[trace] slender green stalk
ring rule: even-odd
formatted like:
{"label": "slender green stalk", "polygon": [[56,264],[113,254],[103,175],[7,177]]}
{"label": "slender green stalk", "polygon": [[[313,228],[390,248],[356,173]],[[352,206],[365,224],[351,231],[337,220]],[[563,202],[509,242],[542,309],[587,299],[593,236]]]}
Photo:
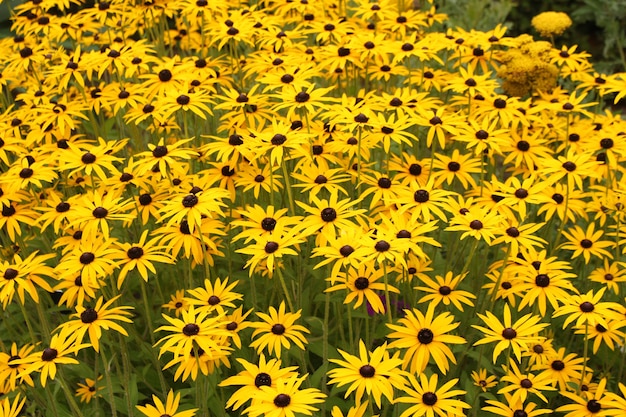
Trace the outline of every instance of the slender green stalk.
{"label": "slender green stalk", "polygon": [[586,373],[588,357],[589,328],[589,324],[586,320],[585,325],[584,343],[583,352],[583,368],[581,374],[581,380],[578,386],[577,390],[580,395],[581,389],[584,382]]}
{"label": "slender green stalk", "polygon": [[277,265],[276,269],[279,279],[281,285],[285,295],[286,300],[291,312],[295,311],[293,303],[289,294],[289,291],[287,286],[281,269]]}
{"label": "slender green stalk", "polygon": [[105,351],[107,349],[103,346],[99,353],[103,364],[103,370],[107,386],[107,389],[106,389],[111,409],[111,417],[117,417],[117,411],[116,407],[115,398],[112,390],[113,386],[110,374],[109,363],[106,356]]}
{"label": "slender green stalk", "polygon": [[388,275],[387,270],[387,266],[385,261],[383,261],[384,281],[385,306],[387,313],[388,322],[390,325],[393,321],[390,298],[389,287]]}
{"label": "slender green stalk", "polygon": [[[148,296],[146,287],[146,283],[141,279],[140,281],[141,285],[142,301],[144,305],[145,314],[146,314],[145,320],[149,331],[149,335],[152,348],[155,344],[154,335],[154,328],[152,322],[152,318]],[[153,348],[150,349],[153,357],[152,359],[158,371],[157,372],[163,395],[166,396],[168,391],[166,382],[159,364],[158,358],[155,353]]]}

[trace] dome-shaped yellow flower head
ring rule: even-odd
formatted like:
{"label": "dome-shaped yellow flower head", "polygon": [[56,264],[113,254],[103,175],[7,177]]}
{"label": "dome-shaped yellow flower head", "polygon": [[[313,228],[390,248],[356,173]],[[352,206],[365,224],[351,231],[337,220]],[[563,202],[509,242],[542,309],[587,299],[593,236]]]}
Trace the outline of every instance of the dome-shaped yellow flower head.
{"label": "dome-shaped yellow flower head", "polygon": [[549,37],[561,34],[572,25],[572,21],[566,13],[560,12],[549,11],[538,14],[531,21],[532,26],[544,37]]}

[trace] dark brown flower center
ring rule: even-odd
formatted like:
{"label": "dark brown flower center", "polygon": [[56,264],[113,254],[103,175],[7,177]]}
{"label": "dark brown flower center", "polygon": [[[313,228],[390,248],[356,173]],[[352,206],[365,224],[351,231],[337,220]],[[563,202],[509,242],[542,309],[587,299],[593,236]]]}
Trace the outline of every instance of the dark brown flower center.
{"label": "dark brown flower center", "polygon": [[376,251],[381,252],[385,252],[389,250],[390,249],[390,245],[387,241],[383,240],[378,240],[380,241],[377,241],[374,247]]}
{"label": "dark brown flower center", "polygon": [[335,209],[328,207],[330,208],[326,208],[321,211],[321,216],[322,220],[326,222],[330,222],[334,221],[337,217],[337,213]]}
{"label": "dark brown flower center", "polygon": [[56,349],[47,347],[42,353],[41,359],[46,362],[53,361],[56,357],[57,359],[58,352]]}
{"label": "dark brown flower center", "polygon": [[189,323],[184,326],[182,330],[183,334],[190,337],[198,334],[200,330],[200,328],[197,324],[193,323]]}
{"label": "dark brown flower center", "polygon": [[360,375],[364,378],[370,378],[374,377],[375,373],[375,368],[369,364],[368,364],[361,366],[359,370]]}
{"label": "dark brown flower center", "polygon": [[355,250],[352,246],[348,245],[343,245],[339,250],[340,254],[344,257],[347,257],[352,254]]}
{"label": "dark brown flower center", "polygon": [[420,189],[422,190],[417,190],[414,194],[414,201],[418,203],[424,203],[428,201],[429,201],[429,191],[425,190]]}
{"label": "dark brown flower center", "polygon": [[275,406],[282,408],[287,407],[291,403],[291,399],[289,395],[280,393],[276,396],[273,401]]}
{"label": "dark brown flower center", "polygon": [[369,282],[368,278],[364,277],[358,277],[355,281],[354,286],[359,290],[364,290],[368,288],[369,284]]}
{"label": "dark brown flower center", "polygon": [[479,230],[483,228],[483,223],[479,220],[472,220],[469,225],[471,229],[475,230]]}
{"label": "dark brown flower center", "polygon": [[593,243],[591,240],[587,239],[583,239],[580,241],[580,245],[585,249],[588,249],[592,247]]}
{"label": "dark brown flower center", "polygon": [[419,330],[417,337],[419,342],[422,344],[429,344],[433,341],[434,337],[434,336],[433,332],[429,329],[428,328],[424,328],[424,329]]}
{"label": "dark brown flower center", "polygon": [[432,392],[427,392],[422,395],[422,401],[425,405],[429,406],[432,406],[436,404],[438,399],[436,394]]}
{"label": "dark brown flower center", "polygon": [[546,274],[540,274],[536,276],[535,280],[535,284],[540,287],[544,288],[549,286],[550,284],[550,279],[548,275]]}
{"label": "dark brown flower center", "polygon": [[7,280],[11,280],[15,279],[18,275],[18,270],[17,270],[13,268],[7,268],[4,273],[3,277]]}
{"label": "dark brown flower center", "polygon": [[597,400],[593,399],[591,400],[589,400],[586,407],[590,412],[595,414],[596,413],[600,412],[601,408],[602,408],[600,403]]}
{"label": "dark brown flower center", "polygon": [[283,324],[277,323],[279,324],[274,324],[271,329],[271,332],[276,335],[280,335],[279,336],[284,334],[286,330],[285,326]]}
{"label": "dark brown flower center", "polygon": [[269,217],[265,218],[261,221],[261,226],[263,230],[268,231],[273,231],[277,223],[275,219]]}
{"label": "dark brown flower center", "polygon": [[127,250],[127,256],[131,259],[137,259],[141,258],[144,254],[144,252],[142,248],[138,246],[134,246]]}
{"label": "dark brown flower center", "polygon": [[101,219],[107,217],[108,213],[108,210],[103,207],[98,207],[94,209],[92,213],[95,218]]}
{"label": "dark brown flower center", "polygon": [[271,241],[269,242],[267,242],[264,248],[264,249],[267,254],[271,254],[275,252],[279,247],[278,243]]}
{"label": "dark brown flower center", "polygon": [[594,305],[590,302],[586,301],[582,303],[581,303],[579,307],[582,312],[587,313],[593,312],[595,308]]}
{"label": "dark brown flower center", "polygon": [[517,335],[517,333],[513,328],[509,327],[510,328],[506,328],[502,331],[502,335],[505,339],[510,340],[514,339]]}
{"label": "dark brown flower center", "polygon": [[81,321],[86,324],[92,323],[97,320],[98,317],[98,313],[92,308],[86,308],[80,315]]}
{"label": "dark brown flower center", "polygon": [[262,386],[271,386],[272,382],[271,376],[264,372],[260,372],[262,373],[257,374],[255,378],[254,383],[257,388],[259,388]]}
{"label": "dark brown flower center", "polygon": [[199,201],[198,197],[194,194],[189,194],[182,198],[182,203],[185,208],[191,208],[195,206]]}

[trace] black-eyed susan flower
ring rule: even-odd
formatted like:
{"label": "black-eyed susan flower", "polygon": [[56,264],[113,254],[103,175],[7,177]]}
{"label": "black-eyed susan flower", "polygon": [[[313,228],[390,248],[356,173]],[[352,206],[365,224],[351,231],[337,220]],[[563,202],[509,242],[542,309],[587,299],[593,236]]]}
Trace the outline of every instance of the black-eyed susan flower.
{"label": "black-eyed susan flower", "polygon": [[129,221],[133,219],[133,215],[127,212],[131,209],[131,202],[112,192],[106,192],[97,189],[84,194],[77,202],[77,207],[70,216],[70,221],[69,226],[80,228],[87,239],[94,239],[101,234],[105,239],[109,239],[112,224],[108,222],[121,221]]}
{"label": "black-eyed susan flower", "polygon": [[563,329],[575,321],[575,326],[579,327],[583,325],[588,326],[596,326],[598,323],[608,329],[607,319],[621,320],[623,318],[621,313],[619,313],[619,304],[607,301],[601,301],[607,288],[602,288],[594,293],[593,289],[584,294],[577,295],[572,295],[566,299],[564,305],[561,306],[554,312],[553,317],[567,316],[564,322]]}
{"label": "black-eyed susan flower", "polygon": [[385,308],[379,294],[384,291],[391,293],[399,293],[400,291],[395,287],[391,285],[387,285],[381,281],[384,276],[384,272],[382,268],[376,268],[363,262],[356,267],[348,268],[348,272],[339,272],[326,280],[334,284],[325,291],[330,292],[344,290],[348,290],[347,294],[344,300],[344,304],[349,304],[354,302],[354,309],[356,309],[366,301],[374,312],[381,313],[385,313]]}
{"label": "black-eyed susan flower", "polygon": [[191,409],[183,411],[179,411],[181,393],[174,394],[174,390],[170,390],[167,395],[165,404],[155,395],[152,396],[152,401],[155,405],[149,404],[142,406],[135,406],[141,413],[147,417],[160,417],[164,415],[172,417],[193,417],[198,409]]}
{"label": "black-eyed susan flower", "polygon": [[345,399],[354,391],[356,396],[356,403],[360,403],[365,393],[380,407],[383,395],[390,402],[394,402],[394,388],[403,391],[406,387],[406,372],[401,370],[402,361],[397,351],[393,356],[389,356],[388,348],[386,343],[369,352],[363,340],[359,340],[359,356],[354,356],[347,352],[338,349],[338,351],[345,360],[330,359],[330,362],[340,366],[327,372],[330,379],[328,384],[335,384],[339,387],[350,384],[344,397]]}
{"label": "black-eyed susan flower", "polygon": [[448,271],[445,276],[437,275],[434,280],[425,275],[420,277],[420,281],[426,285],[415,287],[415,289],[428,293],[421,298],[417,302],[437,306],[440,302],[447,306],[451,304],[455,306],[458,310],[463,311],[463,304],[470,306],[474,305],[472,301],[476,296],[470,292],[459,289],[460,284],[467,275],[466,273],[461,275],[455,275],[452,271]]}
{"label": "black-eyed susan flower", "polygon": [[433,177],[435,180],[435,185],[439,186],[445,182],[448,185],[452,184],[455,179],[462,184],[463,189],[476,188],[476,181],[473,175],[480,173],[480,161],[476,158],[472,158],[471,154],[461,154],[456,148],[450,157],[444,154],[436,154],[433,164]]}
{"label": "black-eyed susan flower", "polygon": [[483,410],[499,416],[506,417],[520,416],[533,417],[539,416],[545,414],[552,414],[554,410],[548,409],[541,409],[537,408],[537,404],[533,402],[529,402],[521,401],[520,399],[514,400],[511,394],[505,392],[504,397],[504,401],[490,400],[486,400],[487,406],[480,408]]}
{"label": "black-eyed susan flower", "polygon": [[480,388],[483,392],[487,392],[491,388],[495,387],[497,384],[497,377],[494,375],[489,375],[486,369],[481,368],[477,371],[472,371],[471,375],[472,379],[474,385]]}
{"label": "black-eyed susan flower", "polygon": [[245,312],[243,310],[243,306],[239,306],[224,317],[224,321],[223,326],[229,333],[228,337],[230,342],[236,346],[239,350],[241,348],[241,344],[240,331],[250,327],[251,322],[246,320],[252,311],[252,308]]}
{"label": "black-eyed susan flower", "polygon": [[604,259],[608,258],[612,258],[612,254],[606,249],[613,246],[615,242],[601,239],[604,234],[602,230],[595,230],[595,223],[591,222],[586,230],[576,225],[566,231],[561,232],[568,241],[559,246],[563,249],[573,250],[572,259],[582,255],[587,265],[592,255],[596,257]]}
{"label": "black-eyed susan flower", "polygon": [[215,187],[204,190],[199,187],[194,187],[189,193],[176,193],[164,206],[161,211],[162,214],[159,221],[166,221],[166,226],[171,226],[175,224],[180,224],[185,220],[189,231],[192,234],[196,228],[202,229],[203,218],[214,219],[219,215],[223,215],[222,208],[226,204],[221,201],[229,196],[229,191]]}
{"label": "black-eyed susan flower", "polygon": [[99,179],[103,181],[107,180],[110,173],[116,171],[114,163],[121,160],[111,154],[119,146],[114,142],[109,142],[99,137],[99,142],[97,146],[91,145],[78,146],[71,142],[68,144],[68,148],[64,152],[60,154],[59,163],[59,169],[62,171],[68,171],[68,175],[73,175],[77,173],[87,176],[95,175]]}
{"label": "black-eyed susan flower", "polygon": [[170,317],[164,314],[162,316],[170,324],[158,327],[154,332],[166,331],[171,333],[157,341],[156,345],[161,345],[159,356],[172,349],[175,356],[183,356],[187,359],[196,348],[200,348],[212,359],[214,351],[218,356],[222,350],[229,350],[219,342],[220,338],[228,336],[228,332],[222,327],[223,315],[208,317],[210,313],[206,311],[200,312],[196,312],[194,306],[190,306],[187,310],[182,312],[182,319]]}
{"label": "black-eyed susan flower", "polygon": [[[555,387],[558,385],[558,389],[562,391],[567,390],[568,384],[572,381],[580,381],[582,375],[582,371],[585,366],[583,363],[584,359],[573,353],[566,354],[566,348],[560,348],[556,351],[556,355],[551,357],[546,364],[536,365],[533,369],[541,371],[542,374],[546,374],[551,382],[551,385]],[[591,368],[587,368],[586,372],[591,372]]]}
{"label": "black-eyed susan flower", "polygon": [[0,212],[0,229],[5,229],[11,241],[15,241],[17,236],[22,236],[22,228],[27,225],[32,225],[36,224],[36,219],[38,214],[27,205],[12,201],[4,204],[2,204],[2,208]]}
{"label": "black-eyed susan flower", "polygon": [[552,391],[555,389],[550,385],[551,381],[548,375],[540,373],[536,375],[530,372],[522,372],[519,368],[515,360],[509,358],[509,365],[507,370],[507,374],[502,377],[501,381],[507,383],[504,387],[498,390],[498,394],[507,393],[511,393],[511,401],[516,402],[516,401],[525,402],[529,395],[533,394],[547,403],[548,401],[543,391]]}
{"label": "black-eyed susan flower", "polygon": [[612,409],[613,403],[609,400],[608,393],[605,391],[607,382],[607,378],[602,378],[598,384],[596,391],[592,397],[588,398],[577,393],[566,391],[561,391],[562,395],[570,400],[570,403],[561,406],[555,411],[566,413],[565,417],[592,417],[600,415],[611,416],[617,416],[621,415],[619,410]]}
{"label": "black-eyed susan flower", "polygon": [[256,204],[253,206],[248,206],[239,210],[238,213],[241,217],[241,219],[234,220],[231,224],[242,228],[243,230],[234,237],[234,241],[245,238],[245,243],[264,235],[271,235],[277,226],[287,226],[292,227],[301,221],[301,217],[297,216],[291,216],[287,215],[288,209],[277,209],[271,205],[264,208]]}
{"label": "black-eyed susan flower", "polygon": [[500,185],[502,199],[498,203],[496,207],[501,206],[507,206],[517,213],[522,222],[525,220],[529,209],[534,205],[540,204],[547,201],[547,197],[541,191],[549,185],[547,183],[538,180],[536,176],[532,175],[522,180],[514,176],[508,178],[505,183]]}
{"label": "black-eyed susan flower", "polygon": [[486,311],[485,315],[478,313],[478,317],[484,322],[487,327],[471,325],[485,335],[473,345],[480,345],[495,342],[497,342],[493,350],[493,362],[495,363],[501,352],[510,347],[517,360],[521,360],[522,351],[525,350],[528,343],[539,340],[538,332],[549,325],[546,323],[540,323],[541,317],[530,314],[524,315],[513,323],[509,306],[506,303],[503,310],[503,319],[502,323],[491,311]]}
{"label": "black-eyed susan flower", "polygon": [[160,138],[157,144],[148,144],[149,150],[135,155],[138,159],[137,164],[137,171],[139,175],[143,175],[155,167],[160,173],[162,177],[167,178],[172,174],[185,174],[181,165],[182,161],[185,161],[197,156],[197,151],[183,147],[193,139],[185,139],[173,141],[169,140],[166,142],[165,138]]}
{"label": "black-eyed susan flower", "polygon": [[457,126],[461,124],[461,116],[453,112],[453,110],[441,105],[437,110],[429,111],[425,111],[418,116],[416,122],[419,126],[423,126],[428,128],[426,140],[427,146],[431,148],[434,139],[436,138],[440,149],[445,149],[446,141],[448,135],[457,136],[459,133]]}
{"label": "black-eyed susan flower", "polygon": [[[239,189],[243,189],[244,194],[252,190],[254,198],[257,199],[262,195],[271,195],[274,193],[280,193],[284,186],[282,180],[282,176],[276,172],[277,167],[273,167],[268,164],[255,163],[257,164],[240,164],[240,169],[237,176],[234,180],[235,186]],[[301,184],[293,184],[294,188]],[[295,177],[296,174],[291,174]],[[262,190],[264,193],[260,194]]]}
{"label": "black-eyed susan flower", "polygon": [[548,158],[540,162],[540,174],[547,178],[550,184],[552,184],[565,178],[568,189],[576,188],[583,191],[583,181],[588,178],[599,178],[598,164],[599,164],[589,152],[584,152],[576,153],[570,148],[565,155],[561,155],[554,158]]}
{"label": "black-eyed susan flower", "polygon": [[55,269],[61,279],[68,277],[74,278],[79,275],[88,287],[96,287],[101,280],[111,275],[118,265],[113,256],[115,251],[112,247],[115,239],[96,239],[90,240],[86,238],[73,250],[62,257]]}
{"label": "black-eyed susan flower", "polygon": [[236,410],[251,399],[253,404],[257,403],[256,396],[260,391],[262,386],[276,387],[278,379],[287,379],[293,376],[297,376],[297,367],[293,366],[281,368],[282,364],[279,359],[274,359],[266,360],[265,355],[261,353],[259,359],[258,365],[239,358],[237,360],[244,369],[237,374],[227,378],[219,383],[219,386],[241,386],[230,397],[226,403],[226,407]]}
{"label": "black-eyed susan flower", "polygon": [[402,205],[399,210],[401,213],[407,211],[411,213],[411,218],[413,221],[418,220],[424,222],[428,222],[437,217],[442,220],[446,221],[447,217],[442,209],[447,197],[453,194],[452,192],[435,186],[434,179],[430,178],[424,185],[417,181],[411,181],[408,188],[399,194],[399,201]]}
{"label": "black-eyed susan flower", "polygon": [[[229,359],[231,347],[227,338],[220,338],[218,342],[219,349],[208,352],[199,347],[194,347],[190,352],[190,356],[180,355],[176,356],[163,367],[163,371],[177,364],[178,366],[174,375],[174,380],[180,379],[185,382],[190,376],[193,381],[196,381],[199,374],[207,376],[213,373],[222,365],[230,368],[230,361]],[[170,348],[169,350],[171,353],[174,349]]]}
{"label": "black-eyed susan flower", "polygon": [[79,398],[80,402],[89,404],[94,398],[103,396],[101,392],[107,387],[99,382],[103,378],[102,374],[96,379],[85,378],[84,383],[77,383],[78,387],[75,391],[75,395]]}
{"label": "black-eyed susan flower", "polygon": [[204,310],[211,312],[215,311],[219,314],[224,314],[227,308],[235,308],[233,301],[240,300],[244,297],[242,294],[233,291],[239,281],[235,281],[229,284],[229,278],[222,280],[218,277],[214,282],[205,278],[204,287],[198,287],[187,291],[189,295],[186,299],[188,305],[192,305],[196,306],[196,311],[201,312]]}
{"label": "black-eyed susan flower", "polygon": [[335,193],[347,196],[348,192],[341,184],[348,181],[349,177],[342,168],[337,168],[329,169],[328,166],[322,167],[312,164],[301,164],[298,169],[298,172],[294,172],[290,175],[299,182],[292,185],[293,187],[301,189],[303,193],[306,193],[312,197],[317,197],[324,190],[331,194]]}
{"label": "black-eyed susan flower", "polygon": [[202,264],[206,258],[211,265],[212,261],[212,254],[220,254],[216,240],[211,234],[218,235],[224,234],[222,221],[216,219],[202,219],[202,224],[192,229],[185,218],[179,222],[164,226],[154,232],[161,237],[160,243],[166,246],[172,257],[176,257],[182,252],[184,258],[191,259],[197,264]]}
{"label": "black-eyed susan flower", "polygon": [[0,300],[5,310],[12,301],[15,295],[17,294],[21,304],[25,304],[26,300],[25,296],[26,292],[34,301],[38,303],[40,299],[37,287],[50,292],[52,291],[51,285],[43,277],[54,277],[54,270],[45,262],[55,257],[54,254],[39,254],[35,251],[23,259],[19,254],[13,255],[12,261],[3,261],[0,265]]}
{"label": "black-eyed susan flower", "polygon": [[550,199],[546,199],[542,205],[537,209],[537,214],[544,214],[544,217],[547,221],[555,215],[559,217],[562,221],[569,221],[574,222],[578,219],[587,219],[587,214],[586,212],[587,206],[584,200],[585,192],[573,189],[568,190],[566,185],[562,184],[555,184],[554,186],[546,187],[542,192]]}
{"label": "black-eyed susan flower", "polygon": [[165,250],[165,246],[157,246],[158,237],[152,239],[147,242],[148,230],[145,230],[137,243],[117,243],[117,250],[114,256],[121,268],[117,281],[117,287],[120,288],[129,272],[136,269],[144,281],[148,281],[148,274],[149,270],[153,274],[158,273],[152,262],[156,262],[170,264],[174,261]]}
{"label": "black-eyed susan flower", "polygon": [[262,262],[265,266],[268,274],[271,278],[276,268],[282,268],[279,264],[281,258],[286,255],[298,256],[298,252],[291,246],[296,246],[305,240],[301,237],[302,233],[294,228],[287,228],[282,224],[277,224],[271,234],[259,236],[254,244],[249,244],[245,247],[237,250],[236,252],[251,255],[250,259],[246,263],[245,268],[249,268],[249,273],[250,277],[255,271]]}
{"label": "black-eyed susan flower", "polygon": [[450,231],[459,231],[463,232],[460,238],[462,240],[469,236],[473,237],[477,240],[484,240],[487,244],[491,246],[497,230],[501,227],[500,225],[504,222],[504,218],[494,210],[474,206],[463,214],[458,214],[452,217],[450,224],[445,230]]}
{"label": "black-eyed susan flower", "polygon": [[20,399],[19,393],[11,402],[11,398],[7,397],[2,399],[0,402],[0,416],[5,417],[17,417],[20,415],[27,398],[25,397]]}
{"label": "black-eyed susan flower", "polygon": [[120,296],[116,296],[105,303],[103,297],[99,297],[94,307],[86,307],[81,305],[76,307],[76,313],[70,317],[76,320],[71,320],[60,325],[58,329],[61,333],[66,332],[72,336],[68,337],[78,344],[82,343],[85,335],[88,334],[90,344],[96,352],[99,352],[99,341],[102,336],[102,330],[107,330],[112,329],[125,336],[129,336],[126,330],[119,324],[115,321],[130,323],[133,321],[128,317],[132,314],[125,310],[130,310],[134,307],[128,306],[111,307]]}
{"label": "black-eyed susan flower", "polygon": [[502,230],[493,242],[496,245],[504,242],[510,246],[510,253],[516,254],[523,250],[529,251],[538,248],[543,248],[548,242],[542,238],[536,235],[536,232],[546,224],[544,223],[534,223],[520,224],[517,222],[510,222],[507,226],[503,225]]}
{"label": "black-eyed susan flower", "polygon": [[312,404],[323,403],[326,395],[315,388],[300,388],[307,375],[300,377],[296,375],[278,379],[275,387],[266,385],[261,385],[260,390],[255,397],[255,402],[242,412],[246,414],[250,417],[264,416],[287,417],[295,417],[296,413],[308,415],[313,415],[313,412],[319,410]]}
{"label": "black-eyed susan flower", "polygon": [[521,268],[516,268],[518,276],[522,279],[518,286],[522,299],[519,306],[520,311],[527,305],[532,306],[537,304],[539,312],[545,316],[548,302],[554,311],[558,309],[560,305],[568,299],[571,293],[576,291],[571,281],[576,275],[566,270],[571,268],[564,262],[560,261],[556,261],[556,257],[545,257],[545,251],[541,251],[537,257],[529,257],[528,264]]}
{"label": "black-eyed susan flower", "polygon": [[275,355],[280,359],[283,348],[288,350],[293,342],[298,347],[303,350],[305,349],[304,344],[308,343],[304,334],[311,332],[305,327],[295,323],[301,316],[301,309],[294,313],[287,312],[284,300],[279,306],[278,310],[271,306],[269,307],[268,314],[259,312],[255,313],[263,321],[257,322],[251,322],[249,326],[255,329],[252,335],[253,340],[249,347],[255,348],[258,354],[267,348],[268,352]]}
{"label": "black-eyed susan flower", "polygon": [[626,322],[623,320],[618,320],[614,318],[606,319],[606,326],[598,323],[594,326],[582,326],[576,329],[576,334],[587,334],[588,339],[593,341],[593,354],[597,353],[601,345],[606,345],[609,349],[614,350],[616,345],[619,346],[619,345],[626,335],[621,329],[626,326]]}
{"label": "black-eyed susan flower", "polygon": [[45,387],[48,379],[54,380],[57,373],[57,366],[63,364],[77,364],[80,362],[73,357],[78,351],[91,345],[85,344],[75,343],[74,339],[69,331],[62,331],[53,335],[47,347],[40,351],[33,352],[26,357],[15,361],[17,363],[21,363],[25,365],[25,369],[20,374],[21,378],[34,372],[39,372],[41,385]]}
{"label": "black-eyed susan flower", "polygon": [[0,380],[5,381],[0,384],[0,389],[3,392],[10,392],[15,390],[19,385],[24,384],[33,387],[34,383],[30,374],[24,373],[26,364],[20,363],[20,360],[27,357],[36,346],[29,344],[24,345],[19,348],[14,341],[7,352],[0,352]]}
{"label": "black-eyed susan flower", "polygon": [[449,370],[449,362],[456,363],[456,360],[448,344],[463,344],[467,341],[459,336],[447,334],[458,327],[460,323],[454,323],[454,317],[450,314],[445,312],[435,316],[435,306],[430,304],[425,314],[416,309],[410,310],[405,310],[405,317],[398,319],[398,324],[386,324],[393,331],[386,336],[392,340],[388,348],[400,348],[405,349],[403,367],[405,369],[410,368],[411,374],[421,374],[426,368],[431,357],[443,375]]}
{"label": "black-eyed susan flower", "polygon": [[458,416],[466,415],[463,409],[470,408],[470,405],[460,400],[454,398],[466,393],[462,390],[451,389],[458,384],[458,379],[453,379],[438,387],[439,378],[437,374],[433,374],[430,378],[425,374],[419,373],[419,379],[413,375],[409,375],[410,387],[405,388],[404,393],[409,395],[400,397],[395,401],[412,405],[399,416],[404,417],[439,416],[437,417]]}
{"label": "black-eyed susan flower", "polygon": [[[363,417],[366,415],[369,404],[369,401],[366,400],[361,403],[350,408],[345,416],[346,417]],[[341,410],[338,406],[334,406],[331,411],[331,417],[345,417]],[[371,417],[379,417],[379,415],[374,415]]]}
{"label": "black-eyed susan flower", "polygon": [[185,296],[185,290],[177,290],[174,294],[170,296],[170,301],[161,307],[166,308],[170,311],[174,311],[174,313],[177,318],[181,315],[182,311],[187,310],[189,304]]}
{"label": "black-eyed susan flower", "polygon": [[403,185],[408,186],[414,182],[421,186],[425,186],[427,183],[430,176],[430,161],[426,160],[420,160],[414,156],[405,152],[400,156],[394,154],[391,158],[389,166],[390,170],[396,172],[394,179],[398,181]]}

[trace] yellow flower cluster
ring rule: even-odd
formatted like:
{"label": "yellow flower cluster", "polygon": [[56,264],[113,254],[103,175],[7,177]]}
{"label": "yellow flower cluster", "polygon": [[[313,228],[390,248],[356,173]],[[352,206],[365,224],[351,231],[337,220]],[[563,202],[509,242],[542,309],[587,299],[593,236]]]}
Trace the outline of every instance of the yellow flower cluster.
{"label": "yellow flower cluster", "polygon": [[549,43],[544,41],[533,41],[531,36],[527,35],[523,35],[515,39],[518,41],[517,47],[511,47],[507,52],[503,54],[502,61],[503,65],[499,69],[497,75],[504,80],[502,87],[507,94],[520,97],[525,95],[533,91],[548,91],[555,87],[558,74],[558,70],[556,66],[550,63],[550,55],[551,47]]}
{"label": "yellow flower cluster", "polygon": [[534,28],[539,32],[541,36],[548,37],[560,35],[572,25],[572,21],[566,13],[561,12],[548,11],[539,14],[532,19],[531,23]]}

